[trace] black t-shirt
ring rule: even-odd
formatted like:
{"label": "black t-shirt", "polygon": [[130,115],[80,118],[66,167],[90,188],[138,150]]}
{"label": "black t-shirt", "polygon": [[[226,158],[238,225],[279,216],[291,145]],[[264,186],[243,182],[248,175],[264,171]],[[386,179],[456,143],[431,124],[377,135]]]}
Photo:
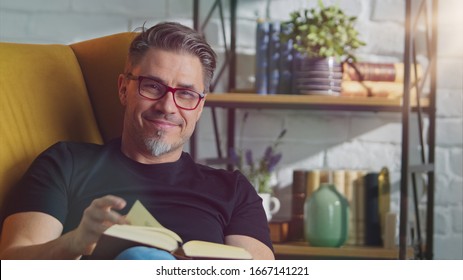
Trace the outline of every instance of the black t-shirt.
{"label": "black t-shirt", "polygon": [[224,236],[235,234],[248,236],[258,239],[272,249],[265,213],[260,198],[248,180],[239,171],[231,172],[196,164],[186,152],[177,162],[150,165],[138,163],[125,156],[121,151],[120,140],[115,140],[104,146],[99,145],[67,142],[59,142],[45,151],[35,160],[18,185],[14,189],[6,208],[5,216],[20,212],[35,211],[46,213],[56,218],[63,224],[65,233],[75,228],[79,225],[84,210],[95,199],[110,194],[124,198],[128,205],[120,212],[125,215],[137,198],[162,225],[180,235],[184,242],[191,240],[201,240],[220,243],[224,243]]}

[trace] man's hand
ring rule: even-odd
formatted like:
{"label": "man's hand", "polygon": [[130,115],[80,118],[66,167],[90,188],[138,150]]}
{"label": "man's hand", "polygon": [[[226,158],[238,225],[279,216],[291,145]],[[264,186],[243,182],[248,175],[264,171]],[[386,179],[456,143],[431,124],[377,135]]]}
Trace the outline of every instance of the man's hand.
{"label": "man's hand", "polygon": [[126,201],[121,198],[112,195],[108,195],[94,200],[89,207],[85,209],[82,219],[78,227],[74,231],[73,235],[74,235],[73,249],[77,252],[79,252],[84,255],[90,255],[93,251],[99,238],[106,229],[115,224],[128,224],[126,218],[112,209],[121,210],[126,206]]}
{"label": "man's hand", "polygon": [[78,259],[83,255],[87,255],[92,253],[97,241],[105,230],[113,224],[123,224],[127,223],[126,219],[115,211],[124,208],[126,203],[123,199],[109,195],[104,197],[94,200],[88,208],[84,211],[82,219],[78,227],[74,230],[62,235],[63,226],[59,220],[52,216],[41,212],[24,212],[11,215],[4,222],[0,245],[0,259]]}

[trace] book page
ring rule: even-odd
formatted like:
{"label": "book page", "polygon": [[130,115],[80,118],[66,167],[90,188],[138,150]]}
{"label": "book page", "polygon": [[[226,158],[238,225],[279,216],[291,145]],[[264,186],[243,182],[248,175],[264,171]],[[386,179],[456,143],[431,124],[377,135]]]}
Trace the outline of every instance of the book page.
{"label": "book page", "polygon": [[181,238],[174,232],[166,228],[160,224],[142,204],[138,199],[132,207],[126,217],[132,226],[149,227],[160,228],[164,233],[169,235],[173,238],[178,242],[182,243]]}
{"label": "book page", "polygon": [[127,240],[139,243],[161,249],[171,252],[177,249],[179,242],[172,238],[171,233],[167,233],[168,229],[159,228],[151,227],[143,227],[128,225],[119,225],[117,224],[112,226],[105,231],[105,235]]}
{"label": "book page", "polygon": [[162,227],[163,227],[150,213],[141,203],[139,200],[136,200],[126,217],[130,224],[136,226]]}

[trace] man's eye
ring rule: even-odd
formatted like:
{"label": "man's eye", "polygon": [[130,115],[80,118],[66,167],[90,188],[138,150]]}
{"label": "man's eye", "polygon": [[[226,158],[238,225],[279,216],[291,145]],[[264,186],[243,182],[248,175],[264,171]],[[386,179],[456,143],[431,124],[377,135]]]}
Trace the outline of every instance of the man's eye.
{"label": "man's eye", "polygon": [[151,91],[161,91],[162,89],[161,85],[157,84],[159,83],[151,82],[147,82],[143,84],[143,89]]}
{"label": "man's eye", "polygon": [[197,96],[197,94],[193,92],[185,90],[179,90],[181,91],[177,91],[177,95],[179,98],[186,99],[195,99]]}

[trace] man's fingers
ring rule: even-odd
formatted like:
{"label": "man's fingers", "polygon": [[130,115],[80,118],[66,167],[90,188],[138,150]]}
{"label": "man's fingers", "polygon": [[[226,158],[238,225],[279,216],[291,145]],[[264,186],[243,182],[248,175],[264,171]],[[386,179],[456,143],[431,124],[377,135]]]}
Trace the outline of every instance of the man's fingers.
{"label": "man's fingers", "polygon": [[110,212],[106,212],[106,215],[105,220],[110,222],[114,224],[125,224],[126,222],[126,218],[125,220],[124,216],[123,216],[118,213],[114,211],[108,211]]}
{"label": "man's fingers", "polygon": [[107,195],[107,196],[94,200],[90,206],[90,207],[85,210],[85,215],[92,221],[96,223],[104,223],[108,225],[115,224],[123,224],[127,223],[124,217],[115,211],[112,210],[113,208],[119,210],[125,207],[126,203],[124,199],[111,195]]}
{"label": "man's fingers", "polygon": [[119,197],[112,195],[107,195],[103,197],[95,200],[91,203],[95,206],[99,208],[109,208],[109,209],[113,208],[118,210],[123,209],[126,205],[126,201],[123,199]]}

